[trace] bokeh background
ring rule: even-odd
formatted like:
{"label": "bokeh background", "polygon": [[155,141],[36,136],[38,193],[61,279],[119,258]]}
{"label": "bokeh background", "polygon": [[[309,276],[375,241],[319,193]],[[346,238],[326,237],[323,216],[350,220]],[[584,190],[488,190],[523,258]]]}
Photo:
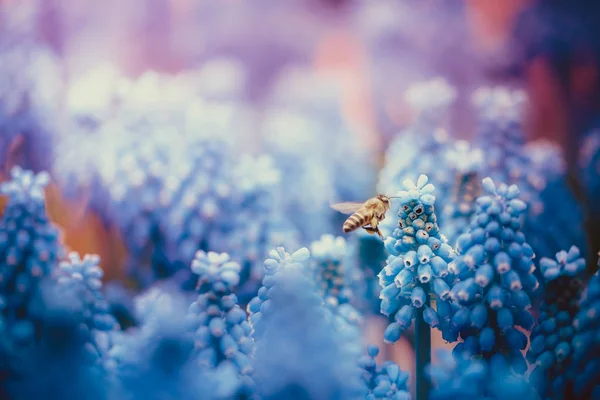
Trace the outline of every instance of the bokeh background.
{"label": "bokeh background", "polygon": [[[62,229],[64,242],[72,251],[100,254],[108,289],[138,293],[177,270],[175,261],[184,263],[192,245],[227,251],[233,244],[219,242],[219,234],[211,243],[187,243],[180,232],[206,232],[223,222],[264,218],[264,208],[275,208],[275,194],[240,218],[235,213],[251,190],[285,192],[282,215],[268,216],[271,232],[280,229],[287,242],[306,245],[325,233],[341,234],[341,218],[326,211],[329,201],[359,201],[376,194],[379,170],[386,164],[386,149],[417,117],[405,93],[414,84],[441,76],[453,89],[456,95],[445,117],[445,125],[455,138],[473,139],[479,123],[470,98],[477,88],[495,86],[524,90],[529,100],[521,123],[528,141],[547,139],[558,145],[564,157],[569,186],[586,211],[584,230],[591,259],[600,247],[599,218],[581,172],[582,150],[596,148],[583,140],[599,123],[600,8],[593,1],[473,0],[251,0],[105,0],[0,0],[0,178],[6,179],[12,165],[51,172],[52,181],[47,190],[48,214]],[[384,347],[382,358],[394,358],[405,371],[413,372],[413,352],[410,337],[397,345]],[[364,340],[379,344],[386,321],[374,316]],[[264,154],[274,157],[228,168],[227,156],[236,160]],[[226,204],[218,201],[222,182],[241,198]],[[175,199],[168,190],[184,181],[196,189]],[[194,208],[217,224],[194,227]],[[170,229],[159,239],[151,224]],[[260,226],[247,228],[244,235],[259,235]],[[434,348],[445,344],[433,331]],[[260,249],[254,249],[250,259],[264,258]]]}

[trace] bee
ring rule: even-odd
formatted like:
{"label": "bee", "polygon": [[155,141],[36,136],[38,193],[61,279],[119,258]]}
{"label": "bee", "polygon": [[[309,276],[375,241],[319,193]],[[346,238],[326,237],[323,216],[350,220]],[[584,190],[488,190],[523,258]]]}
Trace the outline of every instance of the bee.
{"label": "bee", "polygon": [[369,199],[365,203],[355,202],[346,202],[331,204],[332,209],[351,216],[343,223],[343,232],[348,233],[356,230],[362,227],[366,231],[370,234],[376,234],[383,239],[383,236],[379,230],[378,225],[385,217],[386,212],[390,209],[390,199],[395,198],[380,194]]}

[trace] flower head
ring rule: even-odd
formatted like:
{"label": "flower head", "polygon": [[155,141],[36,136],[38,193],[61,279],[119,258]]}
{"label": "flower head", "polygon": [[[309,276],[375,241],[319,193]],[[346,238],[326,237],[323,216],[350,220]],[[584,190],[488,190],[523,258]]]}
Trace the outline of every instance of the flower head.
{"label": "flower head", "polygon": [[363,377],[367,390],[366,400],[386,400],[390,399],[401,400],[410,400],[411,398],[407,385],[409,374],[401,370],[398,365],[390,361],[385,362],[379,366],[375,359],[379,352],[379,347],[370,344],[367,348],[367,355],[363,356],[359,361],[359,365],[363,370]]}
{"label": "flower head", "polygon": [[210,252],[198,251],[192,265],[192,271],[198,275],[198,286],[199,298],[189,307],[188,320],[189,327],[193,331],[195,352],[198,362],[209,369],[226,368],[236,371],[238,378],[242,383],[240,391],[246,393],[251,393],[253,384],[249,376],[252,371],[251,357],[254,351],[254,341],[250,336],[251,329],[246,319],[246,312],[238,306],[237,297],[231,292],[239,282],[240,264],[229,260],[229,255]]}
{"label": "flower head", "polygon": [[2,192],[10,197],[0,221],[0,294],[1,312],[4,317],[4,323],[10,326],[16,323],[20,328],[13,331],[23,333],[25,341],[31,339],[36,322],[30,318],[30,304],[37,295],[42,278],[50,276],[64,252],[57,227],[51,223],[46,213],[43,189],[48,181],[48,175],[44,173],[38,174],[15,167],[12,171],[12,180],[2,184]]}
{"label": "flower head", "polygon": [[100,266],[100,256],[93,254],[86,254],[82,260],[77,252],[71,252],[68,256],[68,261],[60,262],[58,274],[59,283],[64,290],[74,290],[80,298],[85,308],[84,315],[85,330],[89,338],[90,348],[95,359],[105,362],[112,345],[112,332],[119,329],[117,322],[110,313],[110,308],[101,290],[103,272]]}
{"label": "flower head", "polygon": [[530,337],[531,343],[527,355],[529,360],[535,367],[531,375],[531,379],[541,396],[548,398],[565,398],[568,384],[573,378],[572,374],[574,370],[570,366],[573,349],[573,336],[575,331],[573,321],[579,309],[579,301],[583,287],[581,275],[585,268],[586,263],[577,247],[573,246],[567,251],[561,251],[557,253],[555,259],[545,258],[540,259],[540,267],[545,283],[537,326],[533,329]]}
{"label": "flower head", "polygon": [[590,398],[597,394],[600,390],[598,369],[598,358],[600,354],[600,318],[597,317],[600,315],[600,275],[597,271],[589,281],[581,297],[579,304],[579,309],[573,321],[573,326],[575,329],[575,334],[572,341],[573,350],[571,366],[574,379],[574,395],[583,398]]}
{"label": "flower head", "polygon": [[[259,393],[264,398],[293,398],[301,393],[308,398],[329,398],[336,397],[354,399],[362,398],[362,388],[360,370],[357,364],[361,339],[357,336],[349,336],[331,312],[325,306],[312,277],[308,263],[310,255],[307,249],[302,249],[290,255],[281,248],[270,253],[271,258],[265,260],[265,278],[257,300],[249,304],[256,342],[255,369],[254,375]],[[309,325],[310,330],[303,329]]]}
{"label": "flower head", "polygon": [[386,267],[378,274],[382,290],[380,294],[381,301],[381,312],[394,318],[394,322],[390,323],[385,333],[385,341],[394,342],[398,340],[402,332],[410,326],[417,310],[422,310],[425,321],[433,327],[438,327],[440,320],[438,314],[430,305],[429,298],[433,292],[442,304],[449,298],[450,289],[449,285],[453,278],[448,269],[448,265],[454,256],[454,251],[445,241],[437,224],[437,217],[434,210],[434,186],[428,182],[427,176],[421,175],[416,183],[407,179],[403,183],[405,189],[397,194],[400,201],[398,226],[390,237],[385,240],[385,247],[389,254]]}
{"label": "flower head", "polygon": [[518,186],[496,185],[489,176],[482,181],[482,186],[489,194],[477,198],[477,210],[468,231],[459,237],[457,247],[458,255],[449,268],[458,278],[450,293],[452,300],[460,306],[450,318],[450,327],[453,332],[460,334],[464,342],[456,346],[455,351],[481,355],[488,357],[499,353],[506,356],[514,370],[523,373],[527,367],[520,351],[527,346],[527,337],[519,330],[515,329],[515,325],[529,331],[535,322],[529,311],[531,307],[531,297],[540,285],[533,274],[535,267],[533,260],[534,254],[520,229],[520,217],[527,207],[519,197]]}
{"label": "flower head", "polygon": [[50,180],[48,172],[43,172],[36,174],[33,171],[25,170],[18,166],[14,166],[11,170],[11,180],[0,185],[0,193],[10,197],[10,200],[13,204],[30,202],[33,204],[43,203],[45,199],[44,194],[44,190]]}

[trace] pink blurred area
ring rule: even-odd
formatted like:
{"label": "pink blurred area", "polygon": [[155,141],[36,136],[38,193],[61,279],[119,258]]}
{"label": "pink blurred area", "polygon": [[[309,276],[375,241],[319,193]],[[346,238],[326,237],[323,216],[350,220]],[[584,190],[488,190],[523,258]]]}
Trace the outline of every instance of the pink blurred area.
{"label": "pink blurred area", "polygon": [[200,66],[218,57],[226,57],[242,64],[246,71],[248,83],[244,93],[255,102],[260,102],[275,82],[290,71],[289,65],[304,68],[339,86],[342,93],[341,111],[348,121],[360,128],[355,130],[370,147],[381,150],[389,140],[411,117],[403,98],[404,91],[410,83],[440,75],[445,77],[460,93],[452,114],[452,123],[458,135],[469,136],[474,126],[469,107],[469,95],[475,87],[487,84],[512,84],[494,75],[494,67],[507,61],[506,41],[514,16],[528,1],[438,1],[290,0],[107,0],[100,2],[88,0],[1,0],[10,9],[26,9],[28,4],[38,9],[36,28],[38,35],[62,56],[66,76],[75,79],[100,64],[110,64],[134,78],[149,70],[173,74]]}

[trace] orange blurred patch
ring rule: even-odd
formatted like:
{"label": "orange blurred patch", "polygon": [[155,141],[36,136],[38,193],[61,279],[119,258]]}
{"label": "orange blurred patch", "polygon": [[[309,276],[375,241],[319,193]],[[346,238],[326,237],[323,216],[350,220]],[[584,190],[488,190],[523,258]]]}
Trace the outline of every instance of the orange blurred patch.
{"label": "orange blurred patch", "polygon": [[63,242],[70,251],[75,251],[81,254],[98,254],[101,258],[106,280],[123,279],[123,265],[126,254],[122,241],[114,228],[106,227],[98,215],[87,208],[89,198],[83,197],[77,201],[65,199],[56,185],[50,184],[46,191],[47,212],[51,220],[63,229]]}

